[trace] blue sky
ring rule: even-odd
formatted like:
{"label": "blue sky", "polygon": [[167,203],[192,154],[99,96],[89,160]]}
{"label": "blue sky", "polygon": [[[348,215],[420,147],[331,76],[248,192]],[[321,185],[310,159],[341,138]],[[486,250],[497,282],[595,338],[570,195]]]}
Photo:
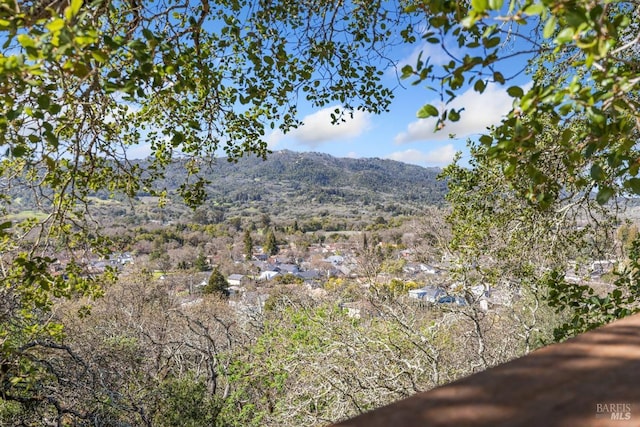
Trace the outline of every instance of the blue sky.
{"label": "blue sky", "polygon": [[[331,125],[330,113],[340,105],[333,105],[320,110],[312,110],[300,105],[300,112],[304,125],[284,136],[279,130],[269,134],[267,140],[271,150],[313,151],[327,153],[337,157],[380,157],[425,166],[443,167],[451,162],[456,152],[461,151],[464,159],[467,153],[466,142],[468,138],[476,138],[490,126],[497,123],[511,108],[513,100],[506,92],[507,88],[515,84],[525,85],[525,80],[508,82],[504,86],[489,84],[483,94],[479,94],[472,89],[460,92],[449,108],[464,108],[459,122],[449,123],[440,132],[434,132],[436,118],[418,120],[415,114],[422,105],[429,103],[439,106],[438,94],[422,86],[412,86],[408,81],[404,88],[398,86],[390,112],[378,115],[356,112],[353,119],[339,125]],[[400,69],[404,63],[415,64],[419,51],[424,49],[423,58],[430,55],[432,63],[442,63],[449,60],[440,50],[440,46],[428,44],[407,52],[399,52]],[[398,84],[394,73],[390,71],[385,77],[391,87]]]}
{"label": "blue sky", "polygon": [[[352,120],[332,126],[330,114],[341,105],[333,105],[320,109],[312,109],[310,105],[298,105],[299,116],[304,124],[286,135],[277,130],[267,134],[266,139],[270,150],[288,150],[304,152],[322,152],[338,157],[364,158],[369,157],[385,158],[427,167],[443,167],[450,164],[456,152],[461,151],[463,163],[468,157],[467,140],[477,138],[490,126],[499,123],[501,119],[511,108],[513,100],[505,91],[512,85],[529,85],[526,75],[522,75],[502,86],[490,83],[481,95],[471,88],[459,92],[457,97],[447,108],[464,108],[459,122],[449,123],[440,132],[435,132],[436,118],[420,120],[416,118],[416,113],[426,102],[441,107],[438,94],[422,85],[412,86],[409,81],[402,82],[404,87],[398,87],[397,70],[387,70],[384,77],[389,87],[397,87],[389,112],[377,115],[356,111]],[[430,64],[439,65],[449,62],[451,58],[444,53],[439,45],[427,44],[419,46],[406,45],[395,53],[399,69],[406,64],[415,65],[420,51],[423,58],[430,57]],[[129,157],[146,157],[149,153],[148,147],[140,146],[129,150]],[[519,64],[511,63],[509,68],[521,70],[523,59],[518,59]]]}

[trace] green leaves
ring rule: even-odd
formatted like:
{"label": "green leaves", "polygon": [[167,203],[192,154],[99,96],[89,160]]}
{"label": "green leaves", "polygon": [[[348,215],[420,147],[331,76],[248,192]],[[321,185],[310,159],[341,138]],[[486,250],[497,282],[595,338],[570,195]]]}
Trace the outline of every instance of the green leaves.
{"label": "green leaves", "polygon": [[545,12],[545,8],[543,3],[541,2],[537,2],[531,4],[524,9],[523,12],[524,13],[528,15],[540,15],[544,13]]}
{"label": "green leaves", "polygon": [[414,73],[413,71],[413,67],[410,65],[406,65],[402,67],[401,72],[401,78],[404,79],[411,77]]}
{"label": "green leaves", "polygon": [[557,19],[555,15],[551,15],[547,20],[544,27],[543,32],[543,37],[547,39],[550,39],[553,35],[556,29],[557,23]]}
{"label": "green leaves", "polygon": [[66,20],[69,21],[78,15],[79,12],[84,2],[83,0],[71,0],[70,5],[66,7],[64,12]]}
{"label": "green leaves", "polygon": [[52,33],[59,33],[61,29],[65,26],[65,21],[61,18],[54,18],[54,19],[48,22],[45,27],[48,30]]}
{"label": "green leaves", "polygon": [[624,186],[630,190],[633,194],[640,195],[640,178],[634,178],[636,177],[632,178],[631,178],[626,181],[625,180]]}
{"label": "green leaves", "polygon": [[524,92],[522,88],[517,86],[512,86],[507,89],[507,93],[512,97],[517,98],[521,98],[524,94]]}
{"label": "green leaves", "polygon": [[606,186],[602,186],[604,187],[599,188],[596,196],[596,200],[600,205],[604,205],[605,204],[614,196],[616,192],[615,191],[612,187]]}
{"label": "green leaves", "polygon": [[502,8],[504,1],[505,0],[488,0],[488,5],[490,9],[495,10],[499,10]]}
{"label": "green leaves", "polygon": [[603,182],[606,177],[606,175],[603,168],[597,163],[596,163],[592,165],[590,172],[591,177],[596,181],[601,182],[602,180]]}
{"label": "green leaves", "polygon": [[569,321],[556,328],[554,334],[557,341],[563,340],[584,332],[591,330],[615,320],[629,315],[638,312],[636,301],[639,295],[640,271],[638,260],[640,253],[640,239],[636,236],[632,242],[628,262],[613,266],[611,273],[614,277],[613,289],[604,295],[597,295],[591,286],[566,281],[563,274],[556,272],[545,277],[545,283],[549,290],[547,299],[550,306],[556,308],[559,312],[563,311],[568,313]]}
{"label": "green leaves", "polygon": [[493,80],[498,83],[503,84],[504,84],[506,80],[501,72],[496,71],[496,72],[493,73]]}
{"label": "green leaves", "polygon": [[476,12],[480,13],[485,11],[489,7],[489,3],[488,0],[472,0],[471,3],[472,7]]}
{"label": "green leaves", "polygon": [[36,42],[28,35],[23,33],[24,34],[20,34],[16,37],[21,46],[25,48],[32,48],[36,46]]}
{"label": "green leaves", "polygon": [[[40,259],[15,253],[15,247],[27,247],[26,254],[39,254],[57,248],[98,252],[108,246],[85,214],[92,192],[132,196],[143,186],[156,195],[163,190],[154,186],[163,176],[163,170],[179,152],[194,178],[179,188],[186,201],[195,207],[206,195],[195,164],[224,150],[233,159],[250,152],[263,157],[268,153],[265,137],[271,128],[287,132],[299,124],[296,102],[303,98],[314,107],[341,105],[335,119],[357,107],[376,114],[389,108],[393,93],[384,83],[384,70],[391,66],[389,52],[398,50],[396,42],[438,44],[447,60],[431,62],[425,53],[399,71],[402,79],[411,79],[416,91],[424,82],[442,105],[424,104],[416,114],[419,119],[437,118],[440,122],[464,120],[463,108],[451,108],[460,91],[485,92],[489,81],[504,85],[516,108],[490,134],[478,138],[483,149],[474,152],[472,172],[455,171],[460,191],[453,195],[482,209],[484,221],[497,215],[494,208],[481,199],[462,194],[462,189],[509,200],[533,217],[534,208],[551,208],[561,194],[598,189],[589,201],[604,204],[624,191],[640,192],[637,161],[639,84],[635,38],[640,19],[626,1],[600,5],[580,0],[569,5],[556,0],[503,4],[503,0],[473,0],[469,3],[427,1],[428,17],[419,5],[408,6],[403,15],[388,14],[377,2],[363,2],[356,10],[337,8],[333,2],[315,2],[313,7],[291,0],[265,8],[244,2],[208,2],[190,10],[177,3],[168,8],[143,2],[135,9],[125,2],[99,7],[80,0],[70,0],[62,11],[51,8],[36,17],[25,11],[0,14],[0,27],[8,53],[0,59],[0,132],[8,154],[0,179],[31,186],[32,194],[46,195],[46,212],[17,225],[0,224],[0,236],[9,241],[0,253],[3,264],[14,266],[1,280],[22,304],[19,318],[25,322],[24,334],[40,333],[43,327],[30,311],[49,309],[52,299],[80,292],[98,293],[96,283],[84,281],[79,267],[68,270],[66,281],[47,273],[55,254]],[[130,146],[144,143],[152,147],[149,169],[122,160]],[[25,236],[42,230],[42,239],[15,240],[14,226]],[[467,204],[459,213],[470,221],[474,220]],[[532,28],[542,31],[542,40],[529,34]],[[425,25],[418,30],[412,26],[417,16]],[[525,76],[530,85],[520,85],[519,76]],[[512,69],[517,60],[523,60],[521,69]],[[513,47],[504,43],[517,38]]]}
{"label": "green leaves", "polygon": [[426,104],[417,112],[416,116],[421,119],[423,119],[431,117],[437,117],[439,114],[438,110],[434,106],[430,104]]}
{"label": "green leaves", "polygon": [[10,221],[7,221],[0,223],[0,238],[6,237],[10,235],[10,231],[9,231],[12,227],[13,223]]}
{"label": "green leaves", "polygon": [[460,120],[460,110],[451,109],[448,113],[448,119],[453,122],[456,122]]}
{"label": "green leaves", "polygon": [[564,44],[569,42],[573,40],[575,32],[574,28],[569,27],[561,30],[553,41],[557,44]]}

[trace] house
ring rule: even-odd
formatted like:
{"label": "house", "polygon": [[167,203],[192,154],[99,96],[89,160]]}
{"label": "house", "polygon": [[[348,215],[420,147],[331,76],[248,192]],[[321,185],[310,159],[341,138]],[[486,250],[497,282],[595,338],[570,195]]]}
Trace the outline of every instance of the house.
{"label": "house", "polygon": [[440,275],[440,270],[433,266],[421,263],[408,263],[403,267],[403,271],[408,274],[415,274],[419,273],[431,275]]}
{"label": "house", "polygon": [[490,297],[491,295],[491,290],[489,286],[480,285],[476,285],[470,288],[470,292],[476,297],[480,298],[481,297]]}
{"label": "house", "polygon": [[256,253],[258,254],[253,254],[253,259],[255,259],[257,261],[265,261],[269,258],[268,254],[260,253]]}
{"label": "house", "polygon": [[267,262],[263,261],[255,260],[257,261],[252,261],[252,263],[251,264],[259,270],[262,271],[268,270],[270,265]]}
{"label": "house", "polygon": [[598,277],[611,271],[616,267],[617,261],[615,260],[598,260],[594,261],[593,260],[590,270],[592,277]]}
{"label": "house", "polygon": [[295,274],[299,272],[299,268],[297,265],[288,263],[280,263],[282,264],[277,264],[277,267],[273,270],[278,271],[279,271],[284,274],[288,273],[293,274]]}
{"label": "house", "polygon": [[434,286],[428,285],[424,287],[419,289],[409,290],[409,298],[415,299],[427,302],[434,303],[443,297],[447,295],[444,289]]}
{"label": "house", "polygon": [[466,300],[463,298],[459,296],[450,295],[446,295],[441,297],[437,300],[438,305],[439,304],[455,304],[461,306],[467,305]]}
{"label": "house", "polygon": [[228,282],[230,286],[240,286],[244,283],[245,276],[241,274],[232,274],[228,276],[227,281]]}
{"label": "house", "polygon": [[240,298],[233,300],[229,300],[229,306],[235,309],[238,314],[242,314],[248,318],[253,318],[258,313],[262,313],[264,308],[265,303],[269,297],[269,293],[261,293],[253,291],[248,292],[242,292]]}
{"label": "house", "polygon": [[335,271],[339,272],[339,275],[348,276],[350,276],[352,272],[352,269],[349,267],[345,265],[339,265],[335,266]]}
{"label": "house", "polygon": [[134,263],[134,259],[131,253],[127,252],[125,252],[115,256],[116,262],[121,265],[132,264]]}
{"label": "house", "polygon": [[262,271],[259,276],[257,280],[265,281],[269,281],[279,274],[281,274],[277,271],[269,270],[265,271]]}
{"label": "house", "polygon": [[319,279],[324,276],[323,275],[321,271],[316,269],[312,269],[304,271],[299,271],[295,274],[296,276],[301,278],[304,280],[315,280]]}
{"label": "house", "polygon": [[301,278],[306,286],[310,289],[317,289],[322,287],[323,283],[324,274],[320,271],[315,269],[300,271],[294,274],[296,277]]}

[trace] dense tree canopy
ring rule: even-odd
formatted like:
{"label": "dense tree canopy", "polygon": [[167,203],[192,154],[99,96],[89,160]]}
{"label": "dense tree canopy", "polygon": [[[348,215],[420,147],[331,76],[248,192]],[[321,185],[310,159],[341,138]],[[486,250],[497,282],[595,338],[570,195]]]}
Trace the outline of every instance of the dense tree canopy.
{"label": "dense tree canopy", "polygon": [[[639,4],[635,2],[599,2],[581,1],[568,5],[563,2],[510,2],[478,0],[472,2],[469,10],[460,7],[459,3],[450,4],[440,13],[429,19],[428,42],[446,44],[447,39],[453,39],[453,45],[463,49],[464,56],[452,59],[440,81],[440,92],[445,105],[453,99],[458,89],[471,84],[477,92],[483,92],[488,80],[503,84],[523,70],[531,76],[531,87],[510,86],[507,91],[514,99],[513,109],[493,133],[482,136],[479,140],[489,149],[487,154],[500,160],[506,177],[528,181],[527,198],[547,206],[569,182],[565,178],[597,187],[599,202],[604,203],[620,191],[639,194],[637,142],[640,128],[638,109],[640,82],[638,59],[640,52],[640,37]],[[460,111],[441,109],[426,104],[419,112],[419,116],[439,115],[439,126],[446,127],[446,122],[460,119]],[[432,68],[426,59],[403,70],[403,77],[418,76],[417,82],[433,77]],[[568,172],[568,177],[547,176],[549,151],[562,160],[560,167]],[[540,144],[537,136],[555,128],[563,128],[563,133],[551,144]],[[508,65],[508,61],[517,56],[522,56],[522,70]],[[426,1],[422,6],[431,11],[435,6]]]}
{"label": "dense tree canopy", "polygon": [[271,255],[276,255],[279,251],[276,238],[274,233],[272,229],[269,229],[266,234],[264,243],[263,248],[264,253]]}
{"label": "dense tree canopy", "polygon": [[[388,109],[393,91],[381,83],[385,70],[396,65],[390,52],[397,43],[438,44],[451,59],[443,67],[432,64],[426,56],[400,70],[399,76],[414,84],[428,84],[441,96],[442,106],[424,105],[418,117],[438,116],[438,127],[446,132],[447,121],[464,120],[464,111],[447,107],[459,91],[471,87],[482,93],[490,82],[506,85],[523,70],[531,77],[531,85],[507,87],[515,105],[506,119],[491,133],[480,138],[483,155],[496,160],[498,174],[519,181],[519,194],[548,208],[571,187],[588,194],[592,189],[603,204],[620,192],[640,193],[638,138],[640,127],[640,4],[636,1],[547,0],[397,1],[316,1],[282,0],[271,2],[248,0],[135,2],[114,0],[20,1],[0,1],[0,241],[0,361],[3,399],[29,403],[47,400],[42,384],[50,373],[42,349],[57,349],[64,330],[51,311],[54,298],[101,296],[101,284],[114,280],[112,269],[101,276],[88,274],[83,260],[90,253],[108,254],[110,247],[89,210],[90,196],[96,192],[132,196],[141,191],[164,196],[164,189],[155,185],[172,158],[181,157],[191,175],[179,191],[190,205],[197,205],[204,196],[201,173],[205,160],[223,151],[233,160],[246,153],[266,156],[265,131],[276,128],[286,132],[299,124],[296,106],[301,99],[317,107],[340,102],[334,121],[357,108],[376,113]],[[132,146],[149,143],[152,163],[145,169],[127,157]],[[18,191],[31,197],[39,212],[17,215]],[[556,127],[564,131],[552,141],[536,137]],[[56,257],[68,260],[56,272]],[[561,170],[549,174],[551,165]]]}
{"label": "dense tree canopy", "polygon": [[229,284],[227,280],[217,267],[215,267],[212,272],[207,282],[203,289],[203,293],[208,294],[216,294],[221,297],[225,297],[229,296]]}
{"label": "dense tree canopy", "polygon": [[[403,19],[396,9],[385,11],[378,5],[340,5],[327,1],[304,4],[293,0],[268,5],[251,1],[186,2],[82,1],[8,1],[0,2],[0,147],[0,199],[1,315],[0,332],[3,398],[24,401],[43,399],[35,385],[46,376],[46,367],[33,361],[39,348],[62,337],[62,325],[50,316],[53,298],[102,295],[101,286],[113,279],[113,270],[89,275],[85,260],[93,255],[106,255],[111,248],[89,210],[90,196],[99,191],[130,196],[142,191],[164,197],[164,189],[155,185],[172,158],[181,157],[191,177],[179,187],[187,204],[197,205],[204,196],[202,179],[197,177],[203,162],[221,150],[233,160],[245,153],[266,154],[265,129],[278,128],[285,131],[297,125],[296,106],[299,96],[319,107],[338,100],[348,110],[359,107],[375,112],[386,110],[392,93],[380,85],[392,23]],[[128,150],[138,144],[151,144],[151,164],[146,168],[128,158]],[[16,194],[28,194],[39,212],[22,214]]]}

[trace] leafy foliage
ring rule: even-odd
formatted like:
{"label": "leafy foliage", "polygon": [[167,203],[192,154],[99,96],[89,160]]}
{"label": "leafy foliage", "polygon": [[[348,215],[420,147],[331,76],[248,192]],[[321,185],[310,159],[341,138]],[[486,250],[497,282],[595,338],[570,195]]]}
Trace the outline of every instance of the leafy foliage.
{"label": "leafy foliage", "polygon": [[254,245],[250,230],[246,229],[244,232],[243,239],[243,244],[244,248],[243,253],[246,259],[249,260],[252,258]]}
{"label": "leafy foliage", "polygon": [[[610,253],[614,249],[610,246],[614,223],[613,216],[588,197],[588,190],[574,185],[565,187],[562,198],[554,201],[545,209],[523,197],[529,190],[527,179],[520,179],[512,183],[504,179],[500,163],[487,154],[488,149],[482,144],[471,145],[471,169],[454,164],[444,169],[443,176],[447,178],[450,190],[447,196],[451,209],[448,219],[452,226],[453,236],[449,247],[460,257],[461,273],[467,278],[472,278],[474,271],[485,270],[477,280],[516,286],[527,277],[537,277],[550,269],[565,269],[570,261],[599,258]],[[563,160],[548,152],[546,176],[559,176],[563,170],[556,165]],[[556,129],[541,135],[539,144],[551,145],[561,129]]]}
{"label": "leafy foliage", "polygon": [[[435,80],[443,107],[425,105],[416,113],[423,118],[438,116],[438,129],[465,116],[463,111],[446,107],[456,98],[458,90],[472,87],[476,92],[483,93],[489,83],[504,85],[525,70],[532,78],[531,87],[510,86],[506,91],[515,100],[512,110],[495,131],[479,139],[490,150],[486,153],[504,164],[504,174],[513,181],[527,179],[531,187],[528,199],[547,206],[567,182],[545,174],[545,147],[538,144],[536,136],[547,131],[549,125],[562,128],[565,132],[553,143],[553,148],[564,160],[564,168],[576,179],[597,186],[597,200],[603,204],[620,192],[639,194],[637,153],[640,76],[637,65],[640,52],[640,7],[635,1],[603,2],[578,1],[569,5],[559,1],[482,1],[437,3],[417,0],[407,7],[410,11],[427,13],[423,38],[426,42],[443,46],[451,60],[441,67],[430,63],[430,59],[419,56],[417,62],[402,69],[402,78],[411,79],[413,84]],[[514,58],[521,58],[522,69],[513,71]],[[582,126],[568,126],[578,121]],[[449,52],[462,51],[459,56]]]}
{"label": "leafy foliage", "polygon": [[[564,129],[549,127],[548,131],[536,137],[536,143],[549,149],[545,152],[545,176],[568,182],[563,190],[550,198],[544,208],[538,203],[531,201],[525,196],[530,189],[525,171],[517,171],[523,178],[510,181],[504,179],[501,162],[489,154],[490,149],[481,143],[470,143],[472,158],[469,169],[453,163],[443,171],[450,189],[447,198],[451,209],[447,218],[452,228],[452,238],[448,245],[452,262],[452,273],[459,283],[455,292],[473,301],[477,298],[472,291],[479,287],[485,290],[495,289],[515,295],[529,295],[527,310],[532,312],[528,333],[534,333],[547,314],[539,307],[546,302],[563,315],[573,315],[575,327],[558,327],[567,335],[557,334],[556,339],[564,338],[583,331],[585,324],[595,325],[590,312],[576,307],[591,307],[590,298],[596,294],[591,283],[573,284],[557,282],[567,274],[582,270],[585,262],[602,259],[610,259],[614,256],[613,235],[616,223],[614,214],[590,197],[588,183],[568,180],[570,175],[561,165],[564,160],[553,152],[554,142]],[[625,310],[615,310],[616,315],[627,314]]]}
{"label": "leafy foliage", "polygon": [[219,399],[208,391],[205,383],[191,376],[187,376],[183,378],[165,380],[158,391],[160,404],[154,418],[154,425],[167,427],[179,425],[187,427],[196,427],[204,425],[214,426],[221,410],[221,403]]}
{"label": "leafy foliage", "polygon": [[556,271],[549,273],[545,278],[546,285],[549,286],[548,302],[550,306],[556,308],[558,312],[568,311],[569,320],[555,329],[554,334],[555,339],[560,341],[586,331],[591,330],[615,320],[640,311],[637,302],[640,295],[640,239],[636,238],[632,243],[629,253],[628,262],[614,270],[615,279],[613,289],[606,292],[596,292],[591,286],[567,281],[564,275]]}
{"label": "leafy foliage", "polygon": [[[188,176],[176,187],[188,207],[200,204],[205,196],[205,179],[200,172],[203,161],[223,151],[232,162],[248,152],[264,158],[267,153],[265,134],[268,129],[287,131],[299,125],[295,104],[300,95],[317,107],[340,102],[335,121],[357,108],[372,112],[385,111],[392,93],[379,83],[383,72],[370,64],[383,60],[391,42],[389,20],[400,24],[404,18],[392,11],[378,25],[379,7],[361,7],[357,15],[348,7],[329,1],[315,2],[312,7],[288,0],[266,7],[256,7],[253,1],[155,2],[101,1],[32,2],[12,0],[0,4],[0,87],[0,146],[3,152],[0,162],[0,239],[2,310],[0,365],[5,373],[2,384],[2,399],[43,401],[47,398],[34,386],[41,378],[32,373],[43,360],[33,354],[40,339],[62,339],[62,325],[49,317],[52,300],[62,297],[96,297],[113,278],[111,271],[103,277],[91,276],[83,261],[88,254],[108,255],[112,243],[104,237],[89,208],[91,195],[102,191],[110,197],[132,197],[141,191],[160,197],[160,204],[166,202],[166,189],[158,184],[168,164],[178,156]],[[7,217],[15,192],[30,194],[39,212],[15,223]],[[149,146],[152,154],[147,164],[132,162],[128,157],[131,149],[141,144]],[[65,260],[61,271],[54,271],[56,258]],[[354,50],[376,54],[353,55]],[[167,259],[158,252],[159,262]]]}
{"label": "leafy foliage", "polygon": [[228,291],[229,284],[227,280],[217,267],[215,267],[212,272],[208,279],[207,284],[203,289],[203,293],[208,294],[216,294],[220,296],[225,297],[229,296],[229,289]]}
{"label": "leafy foliage", "polygon": [[[467,85],[482,93],[490,80],[503,85],[507,80],[498,67],[501,62],[518,54],[527,60],[525,71],[532,79],[529,87],[512,86],[506,90],[514,100],[512,111],[497,127],[481,137],[472,151],[471,170],[451,167],[445,173],[450,179],[449,200],[453,203],[454,244],[462,253],[479,255],[493,260],[496,267],[492,275],[472,268],[461,268],[462,277],[478,281],[509,277],[516,283],[536,287],[554,308],[567,312],[571,320],[556,330],[556,339],[563,339],[630,313],[636,291],[628,271],[616,283],[616,291],[600,296],[590,284],[569,283],[563,279],[571,261],[579,263],[581,259],[611,259],[612,215],[606,208],[598,209],[593,204],[607,205],[618,196],[640,193],[637,175],[640,71],[637,67],[640,43],[640,25],[637,2],[594,3],[578,2],[569,7],[559,2],[510,2],[507,9],[502,2],[476,1],[470,4],[461,18],[458,10],[445,8],[444,14],[457,17],[451,22],[431,20],[430,25],[441,30],[433,42],[445,44],[456,39],[459,47],[470,53],[460,61],[452,61],[441,78],[441,94],[447,93],[446,104],[455,99],[455,90]],[[447,121],[457,121],[459,111],[435,110],[426,105],[418,114],[424,116],[438,115],[438,126],[445,127]],[[434,77],[432,69],[419,59],[416,70],[407,67],[405,75],[421,81]],[[516,42],[516,52],[508,53],[501,47],[512,39]],[[585,224],[603,232],[583,234]]]}
{"label": "leafy foliage", "polygon": [[269,229],[266,234],[263,249],[264,253],[271,255],[276,255],[279,251],[275,234],[272,229]]}
{"label": "leafy foliage", "polygon": [[[137,376],[135,366],[146,355],[139,336],[113,336],[101,347],[106,365],[87,366],[83,360],[96,360],[61,343],[65,334],[52,304],[60,298],[81,299],[80,314],[88,314],[91,303],[114,278],[112,270],[101,276],[92,275],[82,261],[88,253],[107,256],[111,247],[89,209],[90,196],[102,191],[110,197],[132,197],[143,191],[166,201],[165,170],[177,156],[188,176],[175,187],[189,207],[200,204],[208,191],[202,165],[222,150],[232,162],[249,152],[263,159],[267,153],[265,134],[271,128],[286,132],[299,125],[296,103],[301,96],[317,108],[337,104],[332,118],[337,123],[356,108],[375,113],[388,109],[392,94],[381,82],[393,44],[424,42],[441,45],[445,52],[464,52],[439,68],[420,55],[414,65],[405,65],[399,73],[414,84],[435,83],[442,107],[426,105],[418,111],[419,118],[438,117],[438,129],[463,118],[464,111],[447,107],[468,86],[481,93],[492,83],[503,85],[514,79],[500,67],[514,57],[525,58],[532,87],[508,87],[515,107],[491,134],[482,136],[476,160],[497,162],[479,169],[480,179],[459,169],[451,170],[460,188],[489,190],[487,176],[507,176],[516,188],[496,187],[491,195],[518,201],[515,217],[504,204],[493,223],[490,205],[457,192],[453,197],[465,208],[453,213],[471,226],[466,240],[458,233],[459,248],[480,249],[495,228],[513,231],[496,253],[514,262],[518,236],[535,237],[531,248],[540,248],[577,204],[566,201],[566,190],[591,204],[591,190],[602,206],[622,192],[640,194],[638,140],[640,15],[638,2],[546,1],[468,1],[351,2],[283,0],[257,4],[251,0],[184,2],[81,1],[32,2],[8,0],[0,6],[0,34],[4,44],[0,53],[0,189],[0,286],[0,358],[3,413],[30,407],[27,423],[40,419],[63,424],[69,419],[116,425],[126,418],[148,424],[148,412],[136,402],[153,381],[153,375]],[[577,304],[579,317],[568,327],[574,332],[627,312],[635,292],[635,265],[631,264],[626,290],[619,289],[603,299],[582,288],[571,289],[565,301],[561,292],[550,297],[561,306]],[[329,342],[308,333],[313,324],[337,317],[322,310],[305,319],[294,315],[295,330],[286,336],[297,353],[332,350]],[[294,401],[296,420],[319,420],[308,413],[349,401],[360,411],[368,408],[371,396],[345,396],[320,402],[313,398],[326,390],[317,386],[318,394]],[[182,319],[193,334],[207,345],[189,343],[197,360],[208,359],[212,390],[221,362],[205,323]],[[362,348],[394,358],[425,338],[425,333],[406,335],[408,323],[399,322],[386,336],[410,339],[401,346],[386,340],[368,341]],[[15,191],[30,192],[39,211],[14,221],[9,215]],[[242,397],[283,389],[289,374],[279,358],[266,370],[278,375]],[[268,393],[239,410],[258,413],[252,422],[286,407]],[[86,384],[97,378],[105,378],[81,404],[71,405],[70,388],[56,389],[54,384]],[[139,144],[151,146],[149,163],[130,162],[128,151]],[[275,334],[258,343],[247,366],[256,366]],[[408,363],[438,363],[440,354],[425,352],[421,360],[410,356]],[[115,353],[134,363],[125,370],[107,356]],[[328,185],[335,173],[316,173],[311,179]],[[403,371],[409,380],[398,389],[416,392],[415,378]],[[383,182],[385,175],[360,173],[362,181]],[[475,205],[483,208],[479,224],[467,208]],[[543,210],[537,212],[512,194],[523,195]],[[214,325],[230,336],[228,323],[216,317]],[[601,307],[597,318],[586,321],[587,309]],[[338,373],[352,382],[353,367]],[[84,368],[71,372],[61,368],[70,363]],[[310,371],[301,378],[312,382],[319,376]],[[56,257],[69,261],[56,272]],[[515,272],[530,278],[526,264]],[[516,40],[517,50],[504,50],[505,45]],[[368,389],[380,389],[374,375]],[[549,227],[541,233],[539,218]],[[551,141],[543,136],[559,131]],[[375,369],[387,366],[376,359]],[[305,167],[294,170],[302,178]],[[205,224],[218,218],[201,218]]]}

